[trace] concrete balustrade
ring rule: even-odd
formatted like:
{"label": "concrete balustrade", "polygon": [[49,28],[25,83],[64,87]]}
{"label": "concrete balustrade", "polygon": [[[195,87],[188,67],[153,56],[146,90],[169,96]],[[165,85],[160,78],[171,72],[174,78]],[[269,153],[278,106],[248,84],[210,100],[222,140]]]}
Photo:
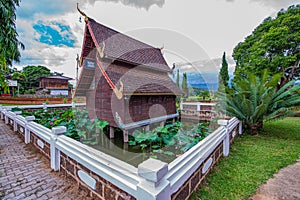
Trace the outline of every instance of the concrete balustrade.
{"label": "concrete balustrade", "polygon": [[[238,119],[234,118],[227,120],[218,120],[220,127],[185,153],[177,158],[169,164],[152,158],[146,160],[136,168],[109,155],[103,153],[65,136],[67,131],[66,127],[56,127],[49,129],[34,122],[34,116],[22,117],[20,112],[11,112],[9,107],[0,106],[1,119],[3,120],[17,132],[24,137],[25,144],[31,143],[47,158],[50,160],[50,166],[54,171],[58,171],[77,182],[80,187],[89,190],[92,197],[106,199],[120,199],[157,200],[188,199],[191,194],[201,183],[216,163],[224,156],[228,156],[230,150],[230,146],[236,136],[242,133],[242,126]],[[38,106],[42,109],[48,108],[48,105]],[[110,137],[113,138],[112,130],[110,130]],[[9,123],[12,119],[13,124]]]}

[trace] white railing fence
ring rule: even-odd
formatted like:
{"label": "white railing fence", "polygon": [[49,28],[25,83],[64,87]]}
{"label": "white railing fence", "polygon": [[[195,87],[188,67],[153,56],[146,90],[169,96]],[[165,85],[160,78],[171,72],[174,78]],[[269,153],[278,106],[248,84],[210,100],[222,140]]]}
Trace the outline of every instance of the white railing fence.
{"label": "white railing fence", "polygon": [[[118,188],[124,191],[139,200],[168,200],[172,198],[172,195],[179,191],[183,184],[187,182],[195,172],[202,166],[202,173],[205,174],[212,166],[211,154],[222,144],[223,156],[228,156],[230,143],[229,138],[237,136],[236,131],[237,129],[240,135],[242,133],[241,124],[237,118],[233,118],[230,120],[218,120],[220,127],[185,153],[168,164],[158,160],[150,158],[139,165],[137,168],[106,154],[96,150],[70,138],[62,135],[67,131],[65,127],[56,127],[49,129],[36,123],[33,116],[26,117],[22,117],[20,112],[14,112],[10,111],[12,107],[6,107],[0,106],[1,119],[7,124],[12,126],[14,131],[18,131],[24,134],[24,141],[26,144],[30,143],[30,135],[33,134],[42,140],[37,142],[40,147],[44,146],[44,142],[50,144],[50,158],[51,168],[56,171],[60,170],[61,163],[60,155],[63,153],[94,173],[106,180]],[[95,192],[96,186],[95,187],[96,179],[84,171],[80,170],[77,173],[80,180],[90,187]],[[60,105],[45,105],[48,107],[57,107],[66,106],[65,103]],[[39,106],[31,106],[30,108],[37,108],[46,109],[44,104]],[[30,106],[17,106],[20,108],[27,108]],[[69,107],[74,107],[76,104],[70,104]]]}

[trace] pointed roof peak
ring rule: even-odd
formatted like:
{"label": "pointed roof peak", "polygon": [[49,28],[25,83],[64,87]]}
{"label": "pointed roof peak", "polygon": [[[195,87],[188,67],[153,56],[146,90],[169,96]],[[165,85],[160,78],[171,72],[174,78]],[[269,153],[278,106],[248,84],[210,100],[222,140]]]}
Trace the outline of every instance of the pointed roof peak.
{"label": "pointed roof peak", "polygon": [[88,17],[84,12],[80,10],[78,1],[77,3],[77,9],[79,13],[83,16],[84,16],[86,24],[87,23],[88,23],[89,18]]}
{"label": "pointed roof peak", "polygon": [[118,60],[130,63],[137,65],[144,65],[156,70],[170,72],[171,70],[167,64],[163,56],[160,48],[156,48],[150,45],[140,41],[132,37],[128,36],[98,22],[91,18],[88,18],[88,24],[87,22],[88,29],[91,33],[96,41],[98,46],[100,46],[105,43],[104,55],[107,57]]}

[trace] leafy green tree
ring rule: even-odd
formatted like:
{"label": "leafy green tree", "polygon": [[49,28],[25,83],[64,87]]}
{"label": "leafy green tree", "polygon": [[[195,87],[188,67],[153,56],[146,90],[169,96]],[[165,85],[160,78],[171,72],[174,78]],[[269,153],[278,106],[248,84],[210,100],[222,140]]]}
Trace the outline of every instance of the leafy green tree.
{"label": "leafy green tree", "polygon": [[23,80],[25,78],[25,74],[23,72],[15,71],[14,73],[13,71],[12,78],[14,80]]}
{"label": "leafy green tree", "polygon": [[10,92],[9,89],[8,83],[4,75],[2,68],[1,67],[0,74],[0,93],[8,94]]}
{"label": "leafy green tree", "polygon": [[188,89],[187,74],[185,73],[183,73],[182,86],[182,88],[181,86],[183,93],[184,91],[185,96],[188,96]]}
{"label": "leafy green tree", "polygon": [[211,95],[209,91],[207,90],[205,90],[197,88],[192,88],[192,90],[191,95],[198,96],[196,97],[201,97],[203,101],[204,100],[209,99],[211,98],[210,94]]}
{"label": "leafy green tree", "polygon": [[294,85],[295,81],[293,80],[284,85],[280,90],[276,90],[279,81],[281,77],[281,74],[277,74],[270,76],[266,69],[264,70],[260,78],[253,73],[247,73],[245,77],[237,77],[232,84],[232,88],[226,93],[222,93],[219,98],[218,106],[220,110],[230,116],[234,116],[243,122],[243,125],[250,134],[256,134],[263,126],[263,120],[271,120],[285,117],[295,113],[294,106],[300,104],[300,94],[296,92],[300,89],[300,85]]}
{"label": "leafy green tree", "polygon": [[20,57],[19,46],[23,49],[25,48],[23,44],[19,41],[18,40],[18,35],[16,31],[16,23],[15,25],[16,16],[15,11],[16,13],[16,7],[19,6],[19,0],[0,0],[0,22],[1,20],[0,27],[0,54],[3,60],[4,57],[5,59],[5,66],[7,65],[11,65],[13,60],[18,62]]}
{"label": "leafy green tree", "polygon": [[0,0],[0,56],[0,91],[4,93],[9,93],[8,83],[5,77],[5,74],[8,70],[7,66],[10,66],[14,60],[15,61],[18,62],[20,57],[19,46],[23,49],[25,48],[23,44],[17,40],[18,35],[16,31],[16,27],[15,23],[16,17],[15,10],[16,12],[16,6],[19,6],[19,0]]}
{"label": "leafy green tree", "polygon": [[180,78],[179,69],[177,69],[176,83],[176,84],[179,88],[180,85],[179,84],[180,79],[179,81]]}
{"label": "leafy green tree", "polygon": [[18,81],[18,85],[19,89],[18,88],[19,94],[21,93],[24,93],[25,89],[23,84],[26,77],[24,73],[19,71],[14,71],[12,74],[12,78],[13,80],[17,80]]}
{"label": "leafy green tree", "polygon": [[300,5],[289,7],[286,11],[282,10],[278,13],[276,18],[266,18],[245,40],[237,45],[234,50],[233,56],[236,62],[235,77],[244,76],[248,71],[253,72],[259,75],[265,69],[267,69],[274,74],[278,73],[282,74],[280,81],[279,88],[283,86],[290,81],[299,77],[300,73],[299,61],[300,59]]}
{"label": "leafy green tree", "polygon": [[220,70],[218,78],[219,80],[219,91],[224,91],[225,88],[228,87],[229,76],[228,71],[228,64],[226,58],[226,54],[224,51],[222,59],[222,66]]}
{"label": "leafy green tree", "polygon": [[50,76],[51,74],[50,69],[44,66],[25,66],[22,71],[25,76],[25,80],[21,83],[24,84],[25,88],[29,89],[35,87],[39,87],[39,78],[45,76]]}
{"label": "leafy green tree", "polygon": [[202,91],[201,95],[203,100],[210,99],[211,97],[210,96],[210,92],[207,90],[202,90]]}

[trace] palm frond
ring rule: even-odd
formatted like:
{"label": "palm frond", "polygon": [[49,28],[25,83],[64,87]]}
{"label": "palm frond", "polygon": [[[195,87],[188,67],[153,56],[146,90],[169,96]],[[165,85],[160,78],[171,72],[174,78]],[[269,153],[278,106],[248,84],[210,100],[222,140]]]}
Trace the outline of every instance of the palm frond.
{"label": "palm frond", "polygon": [[262,73],[261,77],[258,77],[251,73],[249,73],[243,78],[236,78],[232,85],[232,89],[226,94],[219,95],[221,103],[218,105],[222,106],[221,110],[230,116],[235,116],[248,126],[256,126],[262,123],[262,119],[270,120],[283,118],[294,113],[293,106],[300,104],[300,94],[296,92],[300,90],[300,85],[295,86],[294,81],[288,82],[285,86],[278,90],[277,89],[278,81],[280,80],[281,74],[276,74],[271,77],[265,69]]}

